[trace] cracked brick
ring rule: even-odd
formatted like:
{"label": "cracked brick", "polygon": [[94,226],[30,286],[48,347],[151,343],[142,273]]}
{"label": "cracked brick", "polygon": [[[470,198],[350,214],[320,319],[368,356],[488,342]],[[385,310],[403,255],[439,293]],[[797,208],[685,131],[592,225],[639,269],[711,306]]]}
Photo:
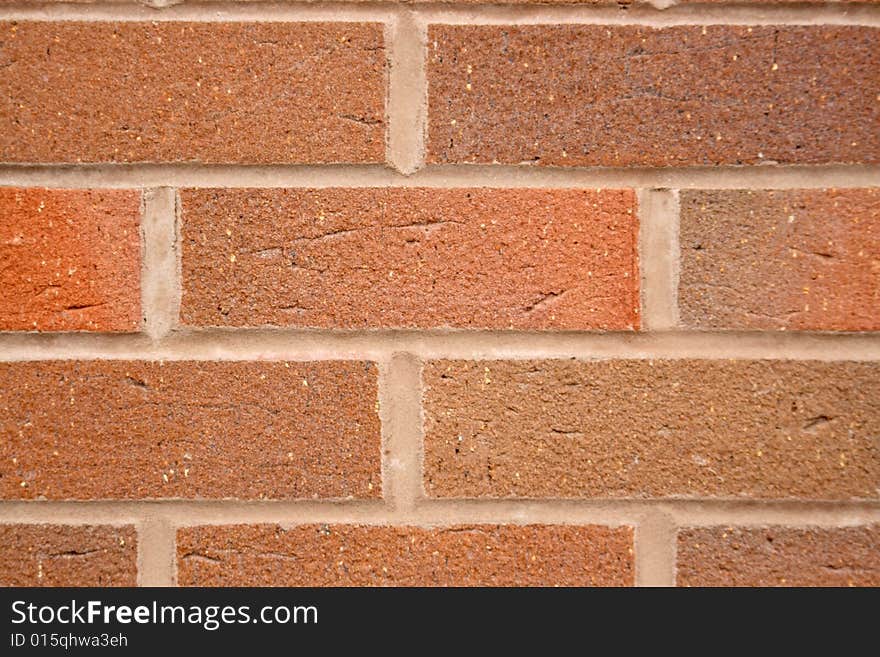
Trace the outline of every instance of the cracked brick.
{"label": "cracked brick", "polygon": [[510,329],[631,329],[639,327],[638,224],[636,198],[632,190],[600,190],[367,188],[363,189],[190,189],[182,191],[183,279],[182,323],[194,326],[287,326],[333,328],[421,328],[444,327]]}
{"label": "cracked brick", "polygon": [[140,193],[133,190],[71,190],[0,187],[0,266],[0,331],[85,331],[134,332],[140,327]]}
{"label": "cracked brick", "polygon": [[137,582],[137,536],[134,526],[19,524],[0,524],[0,586],[95,586],[99,587],[118,586],[135,586]]}
{"label": "cracked brick", "polygon": [[276,525],[241,525],[188,527],[177,530],[178,584],[189,586],[416,586],[631,586],[634,582],[633,528],[628,527],[525,525],[471,525],[433,528],[343,525],[322,525],[283,528]]}

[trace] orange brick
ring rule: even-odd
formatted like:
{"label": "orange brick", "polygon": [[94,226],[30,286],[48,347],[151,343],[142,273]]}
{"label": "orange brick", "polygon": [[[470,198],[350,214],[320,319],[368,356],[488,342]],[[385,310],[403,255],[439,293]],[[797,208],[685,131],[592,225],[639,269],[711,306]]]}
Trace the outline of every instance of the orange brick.
{"label": "orange brick", "polygon": [[140,162],[293,163],[383,162],[385,158],[385,111],[386,79],[383,25],[375,23],[65,22],[0,22],[0,61],[6,63],[0,81],[0,111],[7,121],[0,135],[0,162]]}
{"label": "orange brick", "polygon": [[55,525],[0,524],[0,586],[100,586],[135,586],[137,581],[137,540],[135,528],[129,525],[117,527],[94,525],[77,526]]}
{"label": "orange brick", "polygon": [[178,584],[192,586],[547,586],[632,585],[634,581],[633,534],[631,527],[526,525],[474,525],[429,529],[414,527],[307,525],[285,529],[275,525],[196,526],[178,530]]}
{"label": "orange brick", "polygon": [[364,362],[238,362],[50,361],[0,363],[0,499],[85,499],[202,498],[266,499],[376,497],[381,494],[380,447],[376,365]]}
{"label": "orange brick", "polygon": [[633,190],[593,190],[372,188],[368,189],[207,189],[182,191],[183,295],[181,314],[183,324],[203,326],[250,326],[271,325],[332,328],[408,328],[631,329],[639,326],[638,223]]}
{"label": "orange brick", "polygon": [[677,583],[688,586],[880,586],[880,525],[863,527],[827,528],[789,528],[783,527],[753,528],[719,527],[686,529],[679,532],[677,552]]}
{"label": "orange brick", "polygon": [[126,190],[75,190],[0,188],[0,263],[0,331],[136,331],[140,325],[140,193]]}

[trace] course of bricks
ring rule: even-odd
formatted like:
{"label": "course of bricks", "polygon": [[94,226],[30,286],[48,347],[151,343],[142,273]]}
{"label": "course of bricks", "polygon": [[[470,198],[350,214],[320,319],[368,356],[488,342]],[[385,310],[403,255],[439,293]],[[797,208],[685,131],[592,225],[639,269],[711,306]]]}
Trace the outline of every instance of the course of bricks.
{"label": "course of bricks", "polygon": [[880,585],[880,5],[876,2],[479,2],[38,2],[4,0],[0,7],[0,585],[543,585],[547,586]]}

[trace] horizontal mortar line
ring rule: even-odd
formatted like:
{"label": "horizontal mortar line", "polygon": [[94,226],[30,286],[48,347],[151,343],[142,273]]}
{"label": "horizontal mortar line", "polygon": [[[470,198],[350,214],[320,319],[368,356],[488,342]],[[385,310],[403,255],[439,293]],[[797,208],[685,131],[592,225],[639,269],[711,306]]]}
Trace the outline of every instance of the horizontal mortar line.
{"label": "horizontal mortar line", "polygon": [[503,499],[469,500],[465,499],[439,500],[421,500],[412,510],[396,509],[379,501],[366,502],[266,501],[262,502],[185,500],[62,502],[20,501],[0,503],[0,523],[120,524],[141,522],[144,517],[161,518],[175,526],[190,526],[206,524],[274,523],[285,525],[316,523],[439,526],[474,523],[501,524],[572,524],[639,525],[658,512],[666,514],[679,526],[744,525],[790,525],[847,526],[880,522],[880,502],[830,502],[707,500],[637,500],[633,499],[561,500],[509,500]]}
{"label": "horizontal mortar line", "polygon": [[661,27],[685,24],[708,25],[715,24],[880,25],[880,7],[846,3],[782,5],[773,3],[754,5],[740,4],[720,5],[716,4],[678,5],[662,9],[649,5],[631,6],[625,9],[614,6],[523,4],[505,4],[358,2],[235,3],[225,2],[185,3],[161,8],[153,8],[134,3],[103,2],[82,4],[12,2],[0,6],[0,20],[65,21],[188,21],[211,22],[232,21],[275,22],[312,21],[384,21],[401,9],[414,12],[420,21],[465,24],[556,24],[560,23],[634,25]]}
{"label": "horizontal mortar line", "polygon": [[436,188],[505,187],[519,188],[562,187],[585,188],[633,187],[642,188],[762,188],[771,189],[836,187],[845,188],[880,186],[880,164],[775,165],[695,167],[549,167],[522,165],[469,164],[427,166],[408,176],[381,164],[349,165],[240,165],[144,164],[0,164],[0,186],[40,186],[62,188],[226,187],[230,188],[337,187],[432,187]]}
{"label": "horizontal mortar line", "polygon": [[488,25],[495,24],[570,24],[637,25],[649,27],[665,27],[679,25],[856,25],[874,26],[880,25],[880,8],[850,4],[823,4],[789,6],[777,4],[746,5],[728,4],[675,5],[662,10],[649,5],[631,6],[627,9],[585,5],[554,5],[528,4],[482,6],[466,4],[418,4],[416,14],[420,21],[431,23]]}
{"label": "horizontal mortar line", "polygon": [[0,361],[16,361],[62,359],[249,360],[386,360],[396,353],[410,353],[424,359],[506,359],[578,358],[591,359],[631,358],[638,359],[689,358],[712,359],[787,359],[832,361],[845,360],[880,361],[880,333],[843,334],[839,333],[660,331],[602,333],[553,331],[412,330],[373,330],[351,331],[285,329],[206,329],[172,333],[157,343],[142,335],[0,333]]}

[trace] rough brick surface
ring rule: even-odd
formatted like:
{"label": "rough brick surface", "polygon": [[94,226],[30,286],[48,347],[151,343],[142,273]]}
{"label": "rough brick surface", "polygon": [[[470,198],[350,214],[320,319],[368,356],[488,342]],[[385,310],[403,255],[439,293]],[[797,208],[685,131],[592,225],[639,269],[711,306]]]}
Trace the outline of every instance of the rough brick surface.
{"label": "rough brick surface", "polygon": [[847,330],[862,331],[880,328],[880,189],[764,191],[739,190],[681,191],[681,272],[678,298],[683,325],[704,328]]}
{"label": "rough brick surface", "polygon": [[594,25],[476,26],[431,26],[428,38],[429,130],[428,158],[430,162],[533,163],[546,165],[661,166],[778,163],[880,162],[880,108],[875,81],[880,68],[879,29],[853,26],[678,26],[663,28]]}
{"label": "rough brick surface", "polygon": [[182,322],[192,325],[233,326],[276,325],[331,328],[408,327],[627,329],[639,326],[638,223],[633,190],[589,190],[372,188],[368,189],[182,190],[183,278]]}
{"label": "rough brick surface", "polygon": [[0,188],[0,330],[78,331],[134,331],[140,326],[140,193],[124,190],[54,190],[31,188]]}
{"label": "rough brick surface", "polygon": [[0,113],[8,119],[0,135],[0,162],[136,162],[275,163],[380,162],[384,160],[385,52],[381,24],[334,23],[8,22],[0,23]]}
{"label": "rough brick surface", "polygon": [[880,497],[880,453],[876,439],[880,428],[880,364],[867,362],[711,361],[436,361],[424,367],[426,425],[424,479],[427,494],[437,497],[666,497],[843,499]]}
{"label": "rough brick surface", "polygon": [[677,551],[677,583],[686,586],[880,586],[880,525],[864,527],[826,528],[725,528],[721,527],[686,529],[679,533]]}
{"label": "rough brick surface", "polygon": [[307,525],[285,529],[273,525],[184,527],[178,531],[178,583],[183,585],[266,586],[543,586],[633,585],[634,580],[633,533],[630,527],[572,526],[513,526],[473,525],[431,529],[412,527],[385,527],[330,525]]}
{"label": "rough brick surface", "polygon": [[135,586],[137,579],[137,541],[135,527],[0,524],[0,586]]}
{"label": "rough brick surface", "polygon": [[58,361],[1,363],[0,373],[0,497],[61,499],[122,498],[260,498],[375,497],[380,495],[380,437],[375,364],[360,362],[227,362]]}

